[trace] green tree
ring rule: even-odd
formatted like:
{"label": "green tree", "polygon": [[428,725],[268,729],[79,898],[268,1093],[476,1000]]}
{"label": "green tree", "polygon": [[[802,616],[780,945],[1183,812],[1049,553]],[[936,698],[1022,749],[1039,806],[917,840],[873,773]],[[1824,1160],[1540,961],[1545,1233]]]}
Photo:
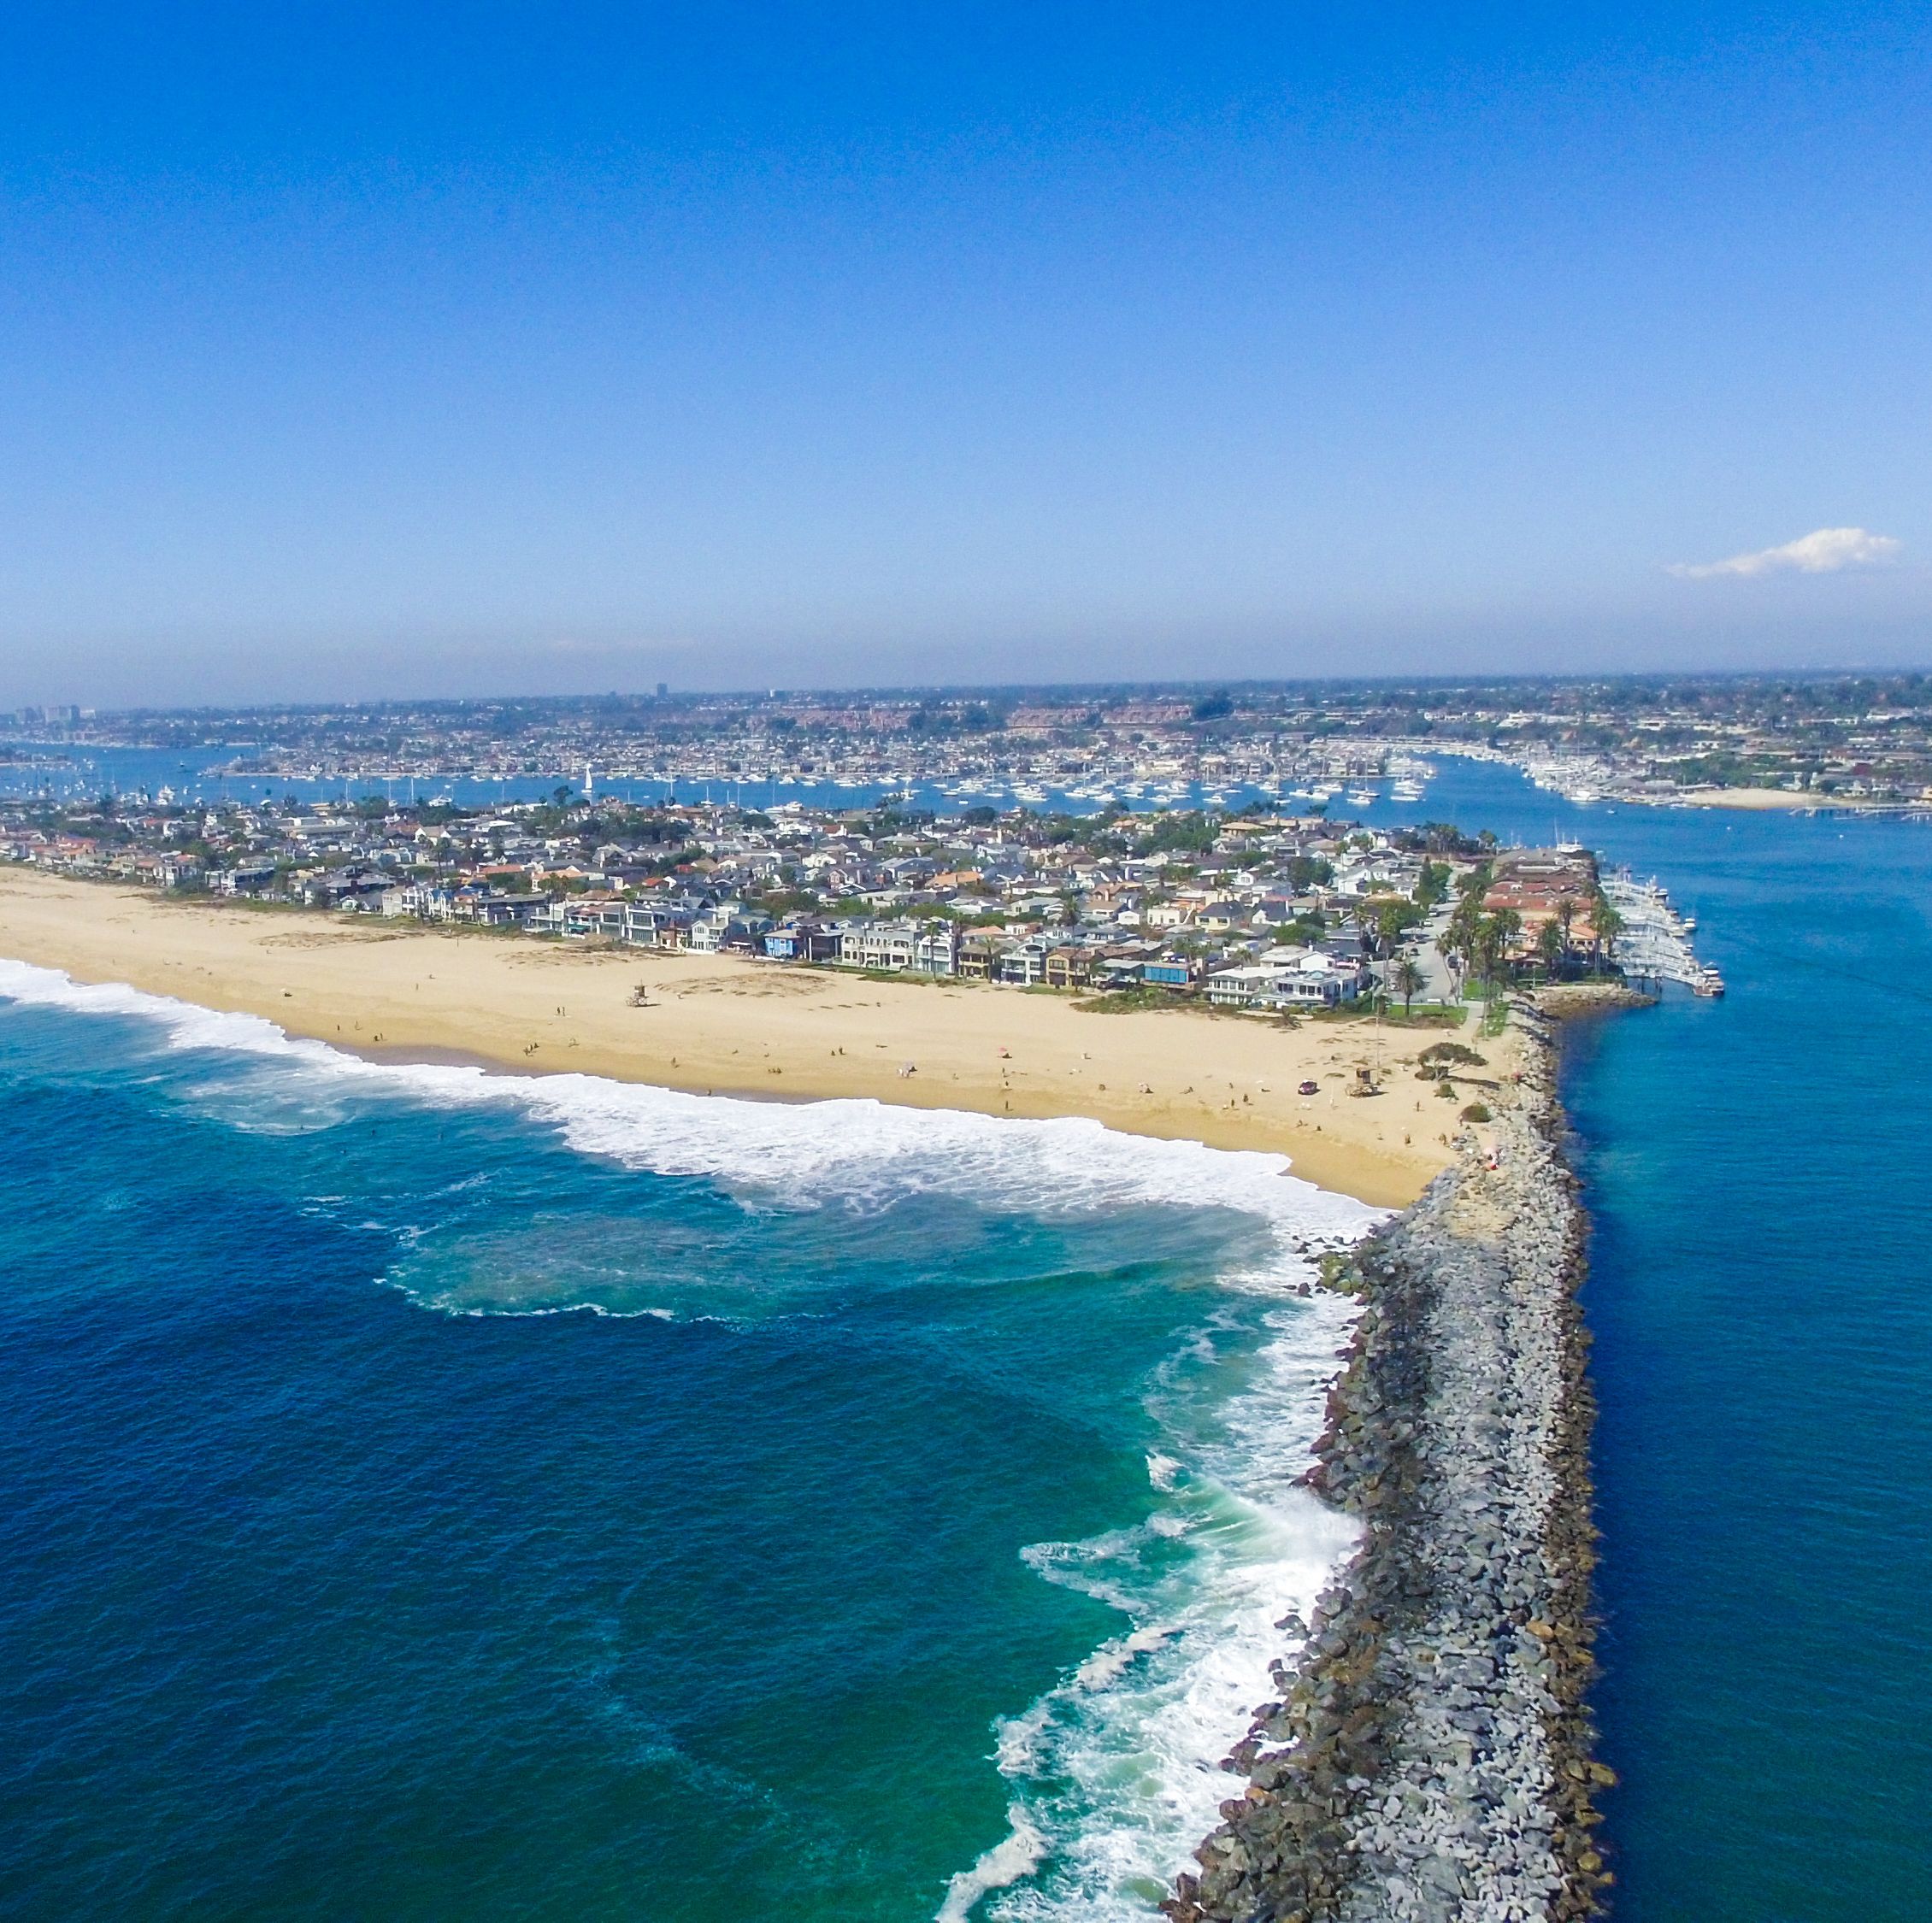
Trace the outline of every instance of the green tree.
{"label": "green tree", "polygon": [[1537,936],[1537,949],[1546,976],[1554,976],[1559,970],[1566,947],[1564,930],[1555,919],[1545,921],[1539,929]]}
{"label": "green tree", "polygon": [[1391,952],[1405,933],[1422,920],[1422,912],[1414,903],[1397,898],[1384,898],[1377,903],[1375,925],[1384,953]]}
{"label": "green tree", "polygon": [[1405,956],[1397,962],[1390,973],[1390,983],[1403,997],[1405,1017],[1411,1011],[1414,998],[1426,985],[1423,974],[1414,961]]}
{"label": "green tree", "polygon": [[1613,958],[1616,939],[1625,929],[1624,920],[1599,889],[1593,898],[1591,908],[1593,969],[1599,972]]}
{"label": "green tree", "polygon": [[1467,964],[1475,956],[1483,920],[1480,893],[1465,893],[1459,901],[1438,944],[1445,954],[1459,958]]}
{"label": "green tree", "polygon": [[1499,973],[1511,941],[1521,932],[1521,916],[1513,909],[1505,908],[1481,918],[1476,927],[1474,949],[1479,976],[1487,983],[1493,985]]}

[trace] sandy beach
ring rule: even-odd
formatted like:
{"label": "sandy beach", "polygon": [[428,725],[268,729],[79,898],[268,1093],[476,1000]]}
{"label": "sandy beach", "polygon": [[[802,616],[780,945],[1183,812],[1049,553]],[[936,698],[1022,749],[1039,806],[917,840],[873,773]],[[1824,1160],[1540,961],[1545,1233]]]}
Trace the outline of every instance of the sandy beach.
{"label": "sandy beach", "polygon": [[1670,797],[1676,805],[1754,811],[1784,811],[1806,809],[1853,809],[1889,805],[1868,803],[1855,798],[1812,791],[1765,788],[1729,788],[1686,789]]}
{"label": "sandy beach", "polygon": [[[95,982],[116,981],[204,1005],[266,1016],[289,1032],[374,1055],[469,1058],[522,1072],[579,1072],[698,1091],[795,1098],[849,1097],[1022,1117],[1084,1114],[1123,1132],[1286,1153],[1306,1179],[1375,1204],[1405,1205],[1453,1158],[1447,1140],[1458,1109],[1412,1074],[1416,1054],[1444,1032],[1384,1026],[1367,1020],[1281,1024],[1191,1009],[1092,1013],[1063,996],[951,982],[888,980],[719,956],[564,946],[523,937],[299,911],[171,901],[138,890],[0,870],[0,954]],[[1365,1100],[1346,1095],[1360,1067],[1378,1068],[1386,1092]],[[1512,1042],[1481,1042],[1490,1064],[1471,1075],[1506,1074]]]}

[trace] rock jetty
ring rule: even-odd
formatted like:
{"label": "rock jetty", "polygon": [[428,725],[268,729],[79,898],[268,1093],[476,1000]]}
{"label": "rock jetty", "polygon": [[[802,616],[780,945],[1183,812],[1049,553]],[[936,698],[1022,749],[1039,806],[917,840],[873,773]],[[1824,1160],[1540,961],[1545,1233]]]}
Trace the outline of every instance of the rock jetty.
{"label": "rock jetty", "polygon": [[1586,1691],[1593,1673],[1588,1589],[1594,1554],[1587,1454],[1593,1410],[1575,1291],[1582,1270],[1582,1226],[1574,1179],[1563,1159],[1549,1019],[1525,1003],[1513,1011],[1524,1043],[1523,1079],[1452,1170],[1328,1278],[1365,1303],[1309,1482],[1364,1524],[1358,1551],[1305,1624],[1291,1615],[1280,1625],[1299,1655],[1275,1666],[1277,1691],[1222,1767],[1247,1779],[1163,1907],[1175,1923],[1510,1923],[1585,1918],[1599,1910],[1611,1878],[1598,1845],[1593,1792],[1613,1779],[1593,1758]]}
{"label": "rock jetty", "polygon": [[1650,1008],[1658,1005],[1658,996],[1615,981],[1550,985],[1536,991],[1535,1005],[1542,1014],[1563,1019],[1623,1009]]}

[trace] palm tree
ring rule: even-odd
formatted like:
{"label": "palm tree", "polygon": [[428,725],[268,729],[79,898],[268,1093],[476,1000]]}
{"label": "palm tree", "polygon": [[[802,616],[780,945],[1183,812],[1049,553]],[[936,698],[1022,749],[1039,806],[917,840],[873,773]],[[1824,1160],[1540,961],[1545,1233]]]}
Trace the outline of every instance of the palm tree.
{"label": "palm tree", "polygon": [[1351,904],[1348,911],[1365,954],[1373,956],[1376,955],[1379,928],[1380,903],[1366,897],[1358,897]]}
{"label": "palm tree", "polygon": [[1470,968],[1479,982],[1488,984],[1493,977],[1497,950],[1495,932],[1489,924],[1484,922],[1478,925],[1472,939],[1469,957]]}
{"label": "palm tree", "polygon": [[1405,1017],[1410,1014],[1414,997],[1426,985],[1425,978],[1413,960],[1405,956],[1397,962],[1390,975],[1392,984],[1403,997]]}
{"label": "palm tree", "polygon": [[1544,921],[1538,932],[1537,947],[1547,978],[1558,973],[1566,948],[1565,932],[1554,919]]}
{"label": "palm tree", "polygon": [[1516,910],[1505,908],[1483,919],[1480,926],[1478,945],[1482,959],[1481,971],[1484,979],[1493,985],[1497,971],[1505,955],[1510,943],[1521,931],[1521,917]]}
{"label": "palm tree", "polygon": [[1461,956],[1466,960],[1475,953],[1482,920],[1480,901],[1473,896],[1465,896],[1452,914],[1439,945],[1446,954]]}
{"label": "palm tree", "polygon": [[1593,900],[1591,912],[1593,941],[1595,972],[1600,973],[1605,963],[1611,959],[1616,940],[1625,926],[1623,920],[1599,890]]}

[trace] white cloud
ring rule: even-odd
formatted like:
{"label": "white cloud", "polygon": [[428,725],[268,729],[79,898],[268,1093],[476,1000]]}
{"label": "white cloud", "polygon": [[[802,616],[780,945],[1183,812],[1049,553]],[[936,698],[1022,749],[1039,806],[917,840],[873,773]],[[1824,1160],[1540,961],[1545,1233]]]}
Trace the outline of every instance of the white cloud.
{"label": "white cloud", "polygon": [[1681,578],[1750,577],[1781,572],[1824,573],[1881,564],[1894,558],[1903,545],[1897,538],[1873,534],[1860,527],[1823,528],[1783,544],[1704,564],[1674,564],[1666,571]]}

